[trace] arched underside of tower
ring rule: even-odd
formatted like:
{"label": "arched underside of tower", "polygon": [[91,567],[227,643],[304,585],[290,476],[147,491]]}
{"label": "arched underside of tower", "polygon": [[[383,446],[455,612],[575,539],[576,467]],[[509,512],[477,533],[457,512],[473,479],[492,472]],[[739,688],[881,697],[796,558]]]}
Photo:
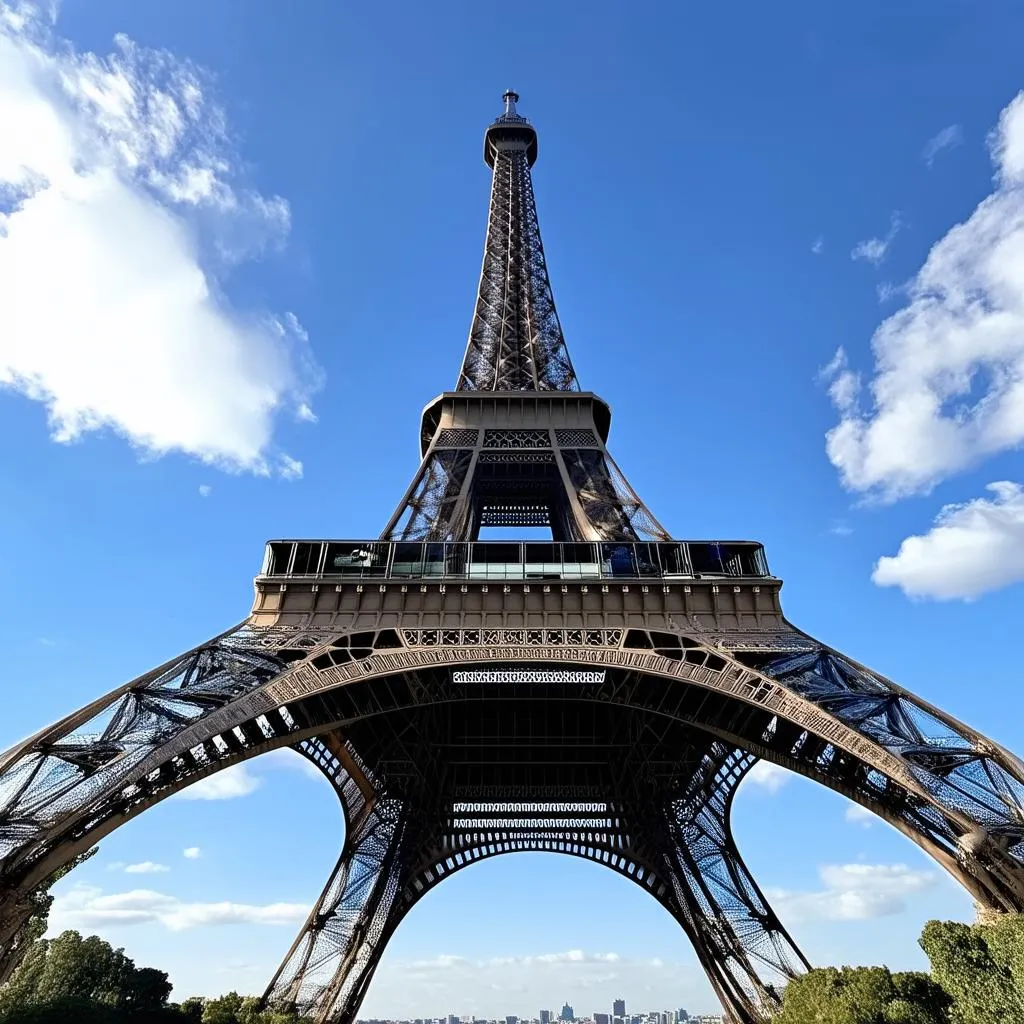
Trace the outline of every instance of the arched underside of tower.
{"label": "arched underside of tower", "polygon": [[345,845],[333,876],[267,992],[270,1001],[297,1005],[318,1020],[349,1023],[354,1017],[384,945],[403,915],[437,882],[481,858],[518,850],[552,850],[604,863],[646,888],[685,929],[725,1007],[744,1024],[761,1019],[778,987],[806,963],[746,869],[732,839],[728,815],[736,785],[756,758],[769,759],[850,797],[900,829],[964,885],[979,905],[996,910],[1024,910],[1024,768],[1006,751],[884,679],[793,630],[786,643],[723,646],[721,639],[638,629],[508,631],[499,640],[482,630],[317,631],[243,625],[101,699],[11,750],[0,763],[0,939],[12,958],[37,885],[125,821],[198,779],[278,746],[294,746],[316,762],[337,787],[347,823]]}

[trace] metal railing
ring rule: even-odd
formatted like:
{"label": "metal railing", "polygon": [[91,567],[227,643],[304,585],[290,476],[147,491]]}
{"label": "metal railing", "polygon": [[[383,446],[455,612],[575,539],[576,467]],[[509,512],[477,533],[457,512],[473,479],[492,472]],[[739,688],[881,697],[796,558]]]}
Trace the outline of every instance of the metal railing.
{"label": "metal railing", "polygon": [[366,579],[545,580],[628,579],[771,578],[761,543],[745,541],[579,542],[486,541],[449,543],[366,540],[275,540],[268,543],[261,577],[286,578],[351,578]]}

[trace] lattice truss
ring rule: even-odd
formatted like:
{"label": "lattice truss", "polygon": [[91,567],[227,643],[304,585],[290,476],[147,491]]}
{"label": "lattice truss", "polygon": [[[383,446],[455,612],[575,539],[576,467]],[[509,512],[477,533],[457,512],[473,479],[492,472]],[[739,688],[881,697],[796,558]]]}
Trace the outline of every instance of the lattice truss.
{"label": "lattice truss", "polygon": [[[241,742],[237,737],[207,737],[179,751],[176,760],[154,761],[153,753],[172,739],[186,735],[192,726],[278,675],[284,666],[271,652],[255,648],[252,631],[243,626],[179,657],[75,713],[7,752],[0,761],[0,945],[23,924],[17,909],[5,910],[5,902],[17,900],[79,852],[79,839],[90,836],[100,824],[123,817],[174,776],[199,778]],[[264,719],[264,739],[274,734],[274,727]]]}
{"label": "lattice truss", "polygon": [[670,539],[669,535],[637,495],[609,455],[599,449],[562,449],[562,454],[571,482],[584,514],[602,540],[662,541]]}
{"label": "lattice truss", "polygon": [[[736,854],[727,826],[732,790],[756,754],[770,758],[854,798],[903,830],[964,884],[982,906],[1024,910],[1024,766],[1005,750],[875,674],[801,634],[724,643],[654,632],[641,643],[618,630],[392,630],[336,635],[323,631],[240,627],[156,669],[27,740],[0,758],[0,943],[8,948],[29,914],[28,892],[108,832],[168,794],[241,759],[281,745],[295,746],[318,764],[339,790],[349,823],[347,843],[336,877],[275,982],[274,997],[319,1008],[332,1023],[351,1020],[384,942],[408,907],[437,880],[482,856],[522,849],[552,849],[597,860],[643,883],[687,928],[715,985],[744,1022],[772,994],[766,983],[787,975],[803,962]],[[415,773],[428,754],[406,755],[399,734],[392,740],[409,786],[419,779],[429,792],[385,792],[355,751],[325,741],[324,729],[408,708],[441,708],[473,697],[473,686],[573,687],[578,698],[649,711],[721,737],[722,744],[682,792],[674,792],[660,831],[638,822],[588,827],[511,827],[437,832],[447,818],[437,810],[441,768]],[[437,669],[439,647],[470,651],[485,643],[549,648],[563,667],[453,660],[451,669]],[[672,679],[595,667],[594,653],[635,648],[662,656],[684,674]],[[352,672],[354,681],[282,703],[264,695],[286,675]],[[422,651],[424,670],[374,678],[370,658],[400,650],[407,659]],[[642,808],[643,792],[618,803]],[[851,747],[841,729],[861,739]]]}
{"label": "lattice truss", "polygon": [[472,458],[472,452],[464,449],[441,449],[431,453],[421,466],[411,490],[382,535],[383,539],[400,541],[413,540],[461,540],[453,519]]}
{"label": "lattice truss", "polygon": [[[746,871],[732,841],[727,819],[733,791],[756,758],[717,742],[711,745],[685,793],[653,810],[653,821],[639,814],[636,796],[620,792],[615,803],[456,803],[451,817],[417,815],[409,806],[397,811],[385,801],[388,812],[379,817],[365,802],[347,811],[355,824],[333,875],[266,995],[268,1005],[298,1010],[318,1021],[351,1024],[388,938],[408,911],[437,883],[472,863],[501,854],[525,851],[565,853],[607,865],[653,894],[686,930],[725,1005],[734,1011],[737,1021],[761,1021],[778,1005],[774,983],[792,977],[807,966]],[[413,827],[417,820],[430,823],[426,829]],[[636,765],[623,774],[634,779]]]}
{"label": "lattice truss", "polygon": [[315,904],[306,923],[267,990],[266,1001],[271,1006],[293,1009],[320,1019],[330,1019],[336,1007],[358,1006],[374,962],[374,953],[383,938],[398,891],[399,860],[396,855],[406,824],[399,800],[367,801],[361,791],[347,806],[348,825],[345,846],[326,888]]}
{"label": "lattice truss", "polygon": [[690,931],[700,936],[695,943],[706,971],[725,1005],[740,1003],[767,1014],[777,1006],[779,987],[810,966],[788,934],[749,873],[736,849],[729,824],[731,805],[738,784],[758,758],[716,741],[701,763],[685,793],[671,801],[668,812],[669,830],[675,841],[670,847],[668,872]]}
{"label": "lattice truss", "polygon": [[457,390],[549,390],[572,391],[580,390],[555,308],[542,245],[528,158],[524,149],[498,149],[494,162],[488,226],[478,296],[463,366],[458,380]]}
{"label": "lattice truss", "polygon": [[[882,677],[825,647],[808,652],[789,654],[766,661],[761,670],[902,759],[931,799],[930,807],[914,800],[897,809],[899,816],[915,830],[930,836],[938,845],[952,850],[972,874],[980,868],[1004,888],[1004,909],[1020,908],[1024,859],[1024,765],[1009,752]],[[885,800],[886,782],[879,774],[873,779],[878,799]]]}

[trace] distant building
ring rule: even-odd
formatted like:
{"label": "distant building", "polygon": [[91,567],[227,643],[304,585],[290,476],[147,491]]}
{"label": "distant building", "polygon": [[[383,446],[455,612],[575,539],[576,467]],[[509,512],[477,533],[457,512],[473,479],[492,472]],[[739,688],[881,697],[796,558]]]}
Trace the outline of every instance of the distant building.
{"label": "distant building", "polygon": [[690,1020],[688,1012],[683,1008],[679,1008],[676,1012],[676,1024],[681,1024]]}
{"label": "distant building", "polygon": [[611,1024],[610,1015],[606,1013],[595,1012],[593,1016],[594,1024]]}
{"label": "distant building", "polygon": [[457,1015],[449,1014],[447,1017],[447,1024],[460,1024],[460,1019]]}
{"label": "distant building", "polygon": [[519,1018],[516,1016],[505,1016],[505,1024],[518,1024]]}
{"label": "distant building", "polygon": [[613,1002],[613,1015],[621,1017],[624,1017],[626,1012],[626,1004],[624,999],[615,999]]}
{"label": "distant building", "polygon": [[575,1014],[573,1008],[569,1003],[564,1004],[560,1014],[560,1019],[564,1021],[571,1021],[575,1019]]}
{"label": "distant building", "polygon": [[539,1024],[551,1024],[552,1018],[552,1012],[549,1010],[541,1010],[539,1014]]}

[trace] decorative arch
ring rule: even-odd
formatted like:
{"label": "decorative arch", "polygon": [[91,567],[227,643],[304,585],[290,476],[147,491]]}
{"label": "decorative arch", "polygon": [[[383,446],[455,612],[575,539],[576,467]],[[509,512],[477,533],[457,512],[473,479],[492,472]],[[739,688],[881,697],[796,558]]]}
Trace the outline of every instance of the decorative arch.
{"label": "decorative arch", "polygon": [[[1024,910],[1024,769],[1008,752],[875,674],[799,633],[788,650],[731,650],[709,638],[642,631],[576,631],[579,642],[529,645],[527,631],[510,631],[505,644],[485,644],[471,631],[453,631],[442,641],[422,631],[329,634],[242,625],[141,677],[23,742],[0,758],[0,942],[9,947],[31,911],[27,895],[59,868],[119,825],[200,778],[277,746],[294,746],[319,765],[338,790],[346,820],[346,849],[317,907],[268,991],[269,998],[295,1002],[327,1021],[350,1022],[386,939],[421,894],[454,871],[481,858],[549,842],[577,844],[561,851],[599,861],[645,884],[687,930],[724,1003],[742,1021],[755,1021],[772,993],[753,964],[769,962],[786,975],[805,963],[734,851],[728,816],[734,786],[757,757],[769,759],[845,794],[899,828],[963,884],[981,906],[997,910]],[[438,711],[487,693],[497,700],[542,685],[549,700],[623,708],[707,737],[705,804],[678,793],[658,835],[640,837],[627,849],[607,841],[512,834],[451,845],[404,820],[411,796],[397,796],[345,737],[354,724],[402,713]],[[330,957],[307,949],[312,934],[335,936]],[[342,906],[356,881],[361,884],[359,910]],[[494,672],[516,673],[508,683],[486,682]],[[720,869],[708,871],[700,859],[718,856]],[[773,952],[765,957],[758,947],[766,935]],[[738,902],[730,913],[721,905],[731,897]],[[723,787],[721,771],[736,777]]]}

